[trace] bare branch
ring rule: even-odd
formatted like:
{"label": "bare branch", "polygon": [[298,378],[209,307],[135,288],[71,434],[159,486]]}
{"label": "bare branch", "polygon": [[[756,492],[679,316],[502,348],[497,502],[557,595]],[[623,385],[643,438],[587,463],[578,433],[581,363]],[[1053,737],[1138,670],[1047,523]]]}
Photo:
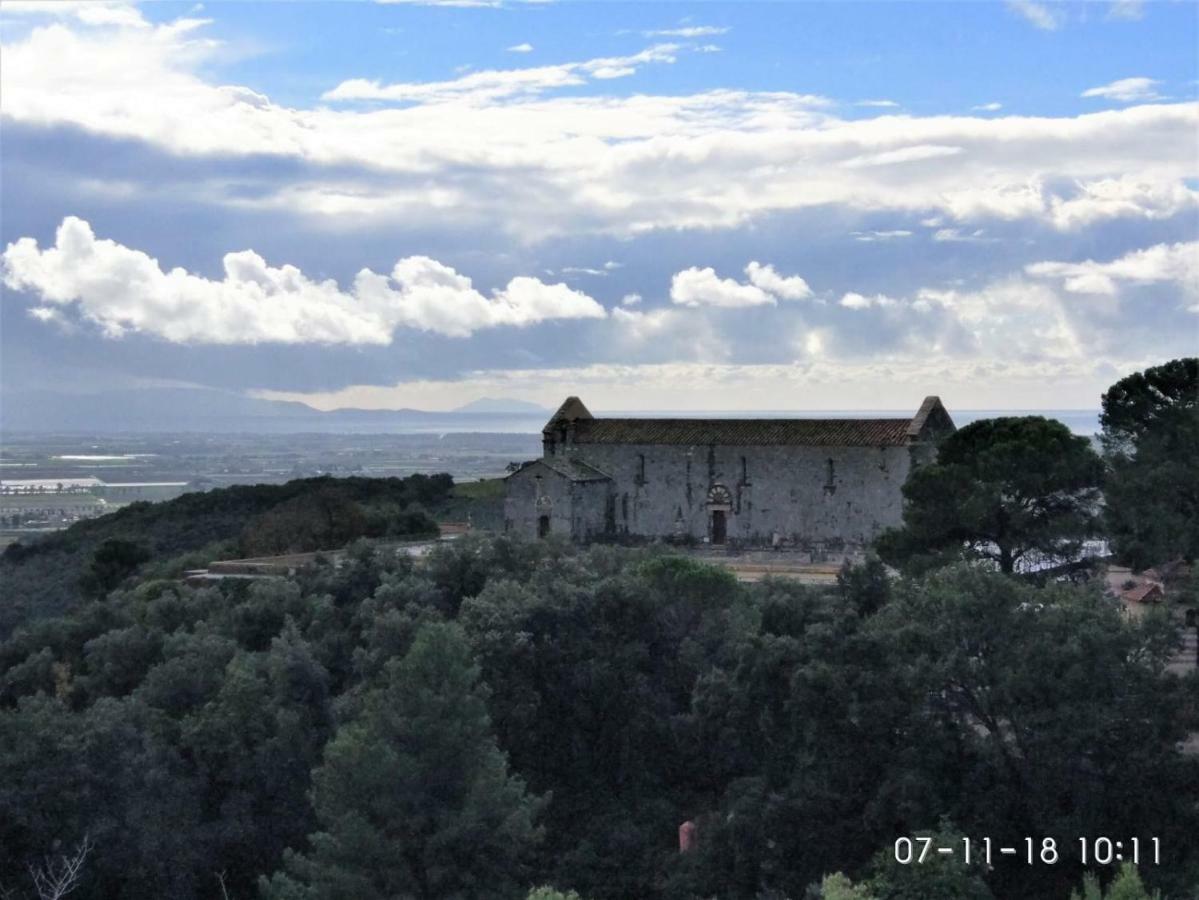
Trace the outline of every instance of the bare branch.
{"label": "bare branch", "polygon": [[60,900],[78,887],[83,873],[83,866],[94,845],[89,834],[85,834],[73,853],[63,853],[56,859],[47,854],[41,866],[28,865],[28,869],[38,896],[39,900]]}

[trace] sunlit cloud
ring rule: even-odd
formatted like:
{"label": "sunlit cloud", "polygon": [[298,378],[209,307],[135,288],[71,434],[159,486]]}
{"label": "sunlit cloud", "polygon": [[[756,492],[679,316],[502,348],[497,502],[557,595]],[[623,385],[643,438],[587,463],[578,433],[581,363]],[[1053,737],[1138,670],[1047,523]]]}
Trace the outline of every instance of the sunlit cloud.
{"label": "sunlit cloud", "polygon": [[45,322],[74,312],[112,338],[138,332],[181,343],[246,344],[275,343],[389,344],[400,327],[465,338],[477,330],[502,326],[525,326],[553,319],[604,318],[605,310],[595,300],[562,284],[546,284],[533,277],[517,277],[488,297],[474,288],[471,279],[426,256],[400,258],[389,275],[361,269],[348,292],[331,280],[314,281],[293,265],[273,267],[251,250],[226,254],[223,261],[224,278],[215,281],[175,268],[165,271],[151,256],[109,240],[97,239],[88,223],[70,216],[58,228],[54,246],[42,250],[31,237],[10,244],[1,258],[4,284],[10,289],[30,292],[40,300],[32,314]]}

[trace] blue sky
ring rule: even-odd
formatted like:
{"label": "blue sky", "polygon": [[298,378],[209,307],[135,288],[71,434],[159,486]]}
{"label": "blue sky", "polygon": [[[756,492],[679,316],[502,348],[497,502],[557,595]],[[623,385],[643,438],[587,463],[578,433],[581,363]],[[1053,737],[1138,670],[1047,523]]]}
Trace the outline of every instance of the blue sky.
{"label": "blue sky", "polygon": [[0,310],[0,378],[5,392],[186,384],[333,405],[442,408],[496,393],[550,404],[574,392],[599,409],[907,408],[935,391],[960,408],[1088,407],[1121,374],[1199,349],[1199,107],[1196,103],[1199,13],[1193,3],[509,3],[468,6],[410,3],[2,4],[4,135],[0,226],[5,294]]}

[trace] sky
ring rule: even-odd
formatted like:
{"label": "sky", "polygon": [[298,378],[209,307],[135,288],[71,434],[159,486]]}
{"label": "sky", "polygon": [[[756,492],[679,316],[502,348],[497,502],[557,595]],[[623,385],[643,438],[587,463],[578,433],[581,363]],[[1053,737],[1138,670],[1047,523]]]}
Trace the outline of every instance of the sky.
{"label": "sky", "polygon": [[1188,2],[583,3],[579,2],[76,3],[0,0],[0,389],[73,393],[188,385],[336,407],[447,409],[485,395],[555,404],[575,393],[597,410],[911,409],[936,392],[953,409],[1089,409],[1118,377],[1199,349],[1199,5]]}

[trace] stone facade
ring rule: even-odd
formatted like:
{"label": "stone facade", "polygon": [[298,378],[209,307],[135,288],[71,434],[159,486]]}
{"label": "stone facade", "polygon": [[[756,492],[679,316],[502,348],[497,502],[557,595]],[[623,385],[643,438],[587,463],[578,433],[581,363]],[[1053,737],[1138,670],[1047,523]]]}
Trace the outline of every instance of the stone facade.
{"label": "stone facade", "polygon": [[901,523],[902,486],[912,468],[934,457],[937,440],[955,426],[938,398],[929,396],[914,417],[899,419],[595,419],[577,397],[570,397],[543,428],[543,458],[525,464],[507,477],[506,531],[529,537],[563,534],[579,541],[632,536],[748,546],[786,546],[812,550],[840,551],[865,546],[884,529]]}

